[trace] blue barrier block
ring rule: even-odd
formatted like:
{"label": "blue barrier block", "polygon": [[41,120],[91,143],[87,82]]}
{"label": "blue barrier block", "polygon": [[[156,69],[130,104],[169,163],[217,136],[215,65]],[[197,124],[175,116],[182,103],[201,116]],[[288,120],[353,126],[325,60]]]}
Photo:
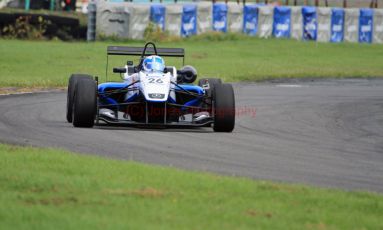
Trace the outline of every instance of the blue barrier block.
{"label": "blue barrier block", "polygon": [[303,40],[316,40],[317,38],[317,18],[316,9],[315,7],[311,7],[305,6],[307,7],[302,7],[303,27]]}
{"label": "blue barrier block", "polygon": [[188,36],[197,34],[197,7],[198,6],[189,4],[183,6],[182,20],[181,25],[181,36],[186,37]]}
{"label": "blue barrier block", "polygon": [[341,42],[343,41],[344,33],[344,14],[345,16],[344,9],[342,8],[334,8],[332,9],[331,24],[331,36],[330,41],[333,42]]}
{"label": "blue barrier block", "polygon": [[216,31],[227,32],[227,12],[228,8],[226,4],[224,3],[215,3],[213,6],[213,30]]}
{"label": "blue barrier block", "polygon": [[291,8],[288,7],[278,6],[274,8],[274,14],[273,31],[273,35],[278,38],[285,37],[283,38],[288,38],[290,37],[291,27]]}
{"label": "blue barrier block", "polygon": [[371,9],[360,9],[359,26],[359,42],[362,43],[370,43],[372,42],[373,34],[373,10]]}
{"label": "blue barrier block", "polygon": [[150,10],[150,18],[151,22],[152,22],[160,27],[162,31],[165,30],[165,17],[166,9],[164,5],[160,4],[152,4]]}
{"label": "blue barrier block", "polygon": [[243,14],[244,19],[243,20],[243,33],[254,36],[256,35],[258,26],[258,9],[257,5],[253,4],[255,5],[245,5],[244,7]]}

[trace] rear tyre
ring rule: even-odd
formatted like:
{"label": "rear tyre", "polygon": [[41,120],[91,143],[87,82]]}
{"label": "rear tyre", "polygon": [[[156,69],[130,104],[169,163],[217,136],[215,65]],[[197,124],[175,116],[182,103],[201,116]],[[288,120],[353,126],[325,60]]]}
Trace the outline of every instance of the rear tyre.
{"label": "rear tyre", "polygon": [[73,119],[72,115],[73,111],[72,112],[73,106],[73,99],[75,87],[76,84],[79,79],[92,79],[92,76],[84,74],[72,74],[69,79],[68,85],[67,98],[67,103],[66,118],[69,123],[71,123]]}
{"label": "rear tyre", "polygon": [[235,123],[235,103],[234,92],[233,88],[231,84],[216,84],[213,92],[214,124],[213,128],[215,132],[230,132],[234,129]]}
{"label": "rear tyre", "polygon": [[79,79],[75,86],[73,102],[73,125],[76,127],[93,127],[96,113],[97,101],[97,85],[95,81],[91,79]]}

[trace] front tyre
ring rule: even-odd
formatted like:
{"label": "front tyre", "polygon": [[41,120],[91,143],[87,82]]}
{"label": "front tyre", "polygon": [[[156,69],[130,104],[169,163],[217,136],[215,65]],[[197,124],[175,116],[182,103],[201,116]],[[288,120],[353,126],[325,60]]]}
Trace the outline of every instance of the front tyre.
{"label": "front tyre", "polygon": [[96,113],[97,105],[97,85],[95,81],[91,79],[79,79],[76,84],[74,92],[73,107],[73,123],[74,127],[93,127]]}
{"label": "front tyre", "polygon": [[215,132],[230,132],[234,129],[235,123],[235,101],[234,92],[233,88],[231,84],[216,84],[214,88],[213,94],[214,124],[213,128]]}
{"label": "front tyre", "polygon": [[71,123],[73,120],[72,114],[74,93],[75,87],[79,79],[92,79],[92,76],[84,74],[72,74],[69,79],[68,85],[67,98],[67,103],[66,118],[69,123]]}

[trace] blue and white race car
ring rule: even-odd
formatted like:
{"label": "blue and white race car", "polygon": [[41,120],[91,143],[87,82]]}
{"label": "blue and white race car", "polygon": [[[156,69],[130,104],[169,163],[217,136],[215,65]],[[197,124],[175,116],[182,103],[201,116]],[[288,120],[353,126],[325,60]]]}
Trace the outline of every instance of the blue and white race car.
{"label": "blue and white race car", "polygon": [[109,82],[98,84],[98,78],[83,74],[72,74],[69,79],[67,99],[67,121],[71,123],[76,127],[91,127],[103,124],[114,125],[176,127],[212,127],[217,132],[231,132],[235,125],[235,99],[232,85],[222,83],[221,79],[209,78],[200,79],[197,86],[192,84],[197,79],[197,70],[191,66],[185,66],[178,70],[173,66],[166,66],[163,57],[185,57],[184,48],[156,48],[155,44],[149,42],[143,47],[108,46],[107,55],[130,55],[141,56],[138,65],[133,65],[133,61],[128,61],[124,67],[113,68],[113,72],[121,74],[122,82]]}

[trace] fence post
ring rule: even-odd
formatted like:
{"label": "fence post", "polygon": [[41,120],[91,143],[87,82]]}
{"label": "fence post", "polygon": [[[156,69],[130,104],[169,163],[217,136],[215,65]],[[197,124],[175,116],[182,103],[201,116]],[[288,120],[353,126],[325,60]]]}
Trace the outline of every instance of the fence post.
{"label": "fence post", "polygon": [[50,0],[50,11],[53,11],[55,7],[55,0]]}
{"label": "fence post", "polygon": [[328,0],[325,0],[325,6],[328,7]]}
{"label": "fence post", "polygon": [[294,6],[297,6],[297,0],[294,0]]}
{"label": "fence post", "polygon": [[318,7],[319,5],[319,0],[315,0],[315,6]]}
{"label": "fence post", "polygon": [[30,0],[26,0],[25,3],[25,9],[27,12],[30,8]]}
{"label": "fence post", "polygon": [[96,37],[96,19],[97,9],[95,1],[90,1],[88,5],[88,16],[87,35],[87,41],[95,41]]}
{"label": "fence post", "polygon": [[347,0],[343,0],[343,8],[347,8]]}

